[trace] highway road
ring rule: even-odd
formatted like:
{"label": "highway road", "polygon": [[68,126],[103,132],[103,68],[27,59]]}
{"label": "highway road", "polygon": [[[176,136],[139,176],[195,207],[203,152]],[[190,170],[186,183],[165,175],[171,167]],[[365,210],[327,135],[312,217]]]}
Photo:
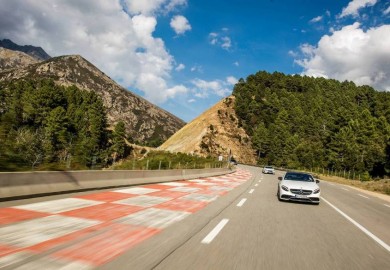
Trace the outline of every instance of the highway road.
{"label": "highway road", "polygon": [[[372,197],[348,187],[322,181],[320,185],[323,199],[319,206],[301,203],[279,202],[276,196],[278,173],[274,175],[263,175],[259,168],[246,167],[240,166],[252,172],[253,178],[237,190],[233,191],[230,197],[221,198],[189,219],[140,245],[117,260],[106,265],[101,269],[305,269],[390,269],[390,211],[389,202]],[[189,233],[191,226],[195,227],[193,234]],[[202,218],[212,218],[209,222]]]}
{"label": "highway road", "polygon": [[275,175],[263,175],[260,168],[240,165],[237,173],[226,176],[118,189],[96,191],[4,203],[0,205],[0,269],[161,269],[312,269],[390,269],[390,202],[369,195],[352,188],[324,181],[320,183],[322,199],[320,205],[288,202],[279,202],[276,196],[279,172]]}

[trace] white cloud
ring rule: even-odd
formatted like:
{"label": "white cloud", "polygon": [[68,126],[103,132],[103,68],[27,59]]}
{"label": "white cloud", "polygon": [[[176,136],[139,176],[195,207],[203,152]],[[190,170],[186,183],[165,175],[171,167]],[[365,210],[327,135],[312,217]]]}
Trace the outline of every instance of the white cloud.
{"label": "white cloud", "polygon": [[[182,7],[187,6],[187,0],[171,0],[166,4],[165,9],[166,12],[170,12],[173,11],[179,7]],[[145,0],[140,0],[143,1]]]}
{"label": "white cloud", "polygon": [[181,63],[175,68],[176,71],[180,71],[185,69],[185,65]]}
{"label": "white cloud", "polygon": [[[215,32],[211,32],[208,37],[210,45],[220,46],[223,49],[228,50],[231,48],[232,44],[231,38],[228,36],[227,35]],[[229,29],[227,28],[223,28],[223,32],[226,33]]]}
{"label": "white cloud", "polygon": [[190,99],[186,102],[191,103],[192,103],[196,101],[195,99]]}
{"label": "white cloud", "polygon": [[176,33],[178,35],[184,34],[187,31],[191,30],[191,26],[188,21],[184,16],[178,15],[171,19],[170,25],[172,28]]}
{"label": "white cloud", "polygon": [[228,50],[231,46],[231,39],[228,37],[222,37],[221,40],[222,42],[221,47],[226,50]]}
{"label": "white cloud", "polygon": [[377,2],[377,0],[353,0],[346,6],[348,7],[343,8],[340,18],[351,15],[355,17],[358,16],[359,9],[365,8],[366,7],[375,5]]}
{"label": "white cloud", "polygon": [[390,25],[383,25],[375,28],[371,28],[366,31],[360,28],[359,22],[352,25],[346,26],[330,35],[326,35],[322,37],[316,46],[305,44],[300,46],[305,58],[295,61],[304,68],[303,74],[311,76],[331,78],[339,80],[351,80],[360,85],[366,84],[372,86],[378,90],[383,90],[390,91]]}
{"label": "white cloud", "polygon": [[232,64],[238,67],[240,65],[238,61],[237,61]]}
{"label": "white cloud", "polygon": [[231,85],[235,85],[238,81],[238,79],[233,76],[229,76],[226,78],[226,82]]}
{"label": "white cloud", "polygon": [[209,34],[209,38],[210,44],[215,45],[218,43],[218,34],[214,32],[212,32]]}
{"label": "white cloud", "polygon": [[385,10],[383,12],[384,15],[388,15],[390,12],[390,6]]}
{"label": "white cloud", "polygon": [[[130,88],[137,88],[145,93],[145,97],[156,103],[161,103],[177,94],[182,93],[185,89],[168,84],[174,63],[174,58],[167,50],[162,39],[154,37],[157,21],[154,13],[176,8],[188,2],[183,0],[129,0],[125,1],[117,0],[108,1],[104,0],[80,0],[76,1],[46,0],[37,1],[15,0],[11,1],[2,1],[0,12],[0,38],[8,38],[21,45],[29,44],[42,47],[52,56],[71,54],[80,54],[91,62],[111,77],[120,82],[124,86]],[[121,3],[128,3],[126,8]],[[128,14],[123,10],[128,10]]]}
{"label": "white cloud", "polygon": [[293,57],[297,57],[299,55],[297,53],[291,50],[289,50],[288,53],[288,55]]}
{"label": "white cloud", "polygon": [[140,14],[148,15],[152,15],[158,12],[164,12],[166,13],[174,10],[178,7],[187,5],[187,0],[124,0],[124,2],[126,6],[129,13],[133,15]]}
{"label": "white cloud", "polygon": [[192,72],[196,72],[203,73],[203,67],[199,65],[195,64],[197,65],[192,66],[190,70]]}
{"label": "white cloud", "polygon": [[196,93],[194,95],[199,98],[206,98],[210,96],[211,95],[215,95],[220,97],[224,97],[230,94],[231,94],[232,89],[231,89],[234,84],[238,81],[235,77],[231,76],[228,76],[225,81],[219,80],[208,81],[200,79],[195,79],[190,82],[196,87],[192,90]]}
{"label": "white cloud", "polygon": [[188,92],[188,88],[183,85],[179,85],[172,87],[167,90],[168,96],[168,98],[173,98],[177,95],[180,94],[184,94]]}
{"label": "white cloud", "polygon": [[314,18],[309,21],[311,23],[315,23],[321,21],[323,18],[323,16],[318,16]]}

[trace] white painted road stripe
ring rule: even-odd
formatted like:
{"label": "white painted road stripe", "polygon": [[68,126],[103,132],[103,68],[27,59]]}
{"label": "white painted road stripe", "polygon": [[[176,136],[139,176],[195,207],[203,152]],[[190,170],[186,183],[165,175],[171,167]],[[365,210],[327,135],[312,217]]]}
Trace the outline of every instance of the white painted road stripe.
{"label": "white painted road stripe", "polygon": [[335,186],[335,184],[329,183],[327,184],[334,186]]}
{"label": "white painted road stripe", "polygon": [[249,194],[252,194],[254,191],[254,189],[251,189],[249,192]]}
{"label": "white painted road stripe", "polygon": [[369,197],[359,194],[357,194],[357,195],[367,199],[369,199]]}
{"label": "white painted road stripe", "polygon": [[243,199],[235,206],[239,207],[243,206],[247,199],[245,198]]}
{"label": "white painted road stripe", "polygon": [[202,240],[201,243],[206,244],[208,244],[212,242],[213,240],[223,228],[229,221],[229,219],[222,219],[219,224]]}
{"label": "white painted road stripe", "polygon": [[390,205],[384,204],[385,206],[390,208]]}
{"label": "white painted road stripe", "polygon": [[256,188],[258,185],[259,184],[255,184]]}
{"label": "white painted road stripe", "polygon": [[349,190],[345,188],[341,188],[344,189],[342,190],[349,191]]}
{"label": "white painted road stripe", "polygon": [[261,180],[257,181],[260,183],[261,183]]}
{"label": "white painted road stripe", "polygon": [[328,201],[323,197],[321,199],[324,201],[339,213],[357,227],[367,235],[383,247],[389,252],[390,252],[390,246],[373,234],[364,227],[358,223],[350,217],[335,206]]}

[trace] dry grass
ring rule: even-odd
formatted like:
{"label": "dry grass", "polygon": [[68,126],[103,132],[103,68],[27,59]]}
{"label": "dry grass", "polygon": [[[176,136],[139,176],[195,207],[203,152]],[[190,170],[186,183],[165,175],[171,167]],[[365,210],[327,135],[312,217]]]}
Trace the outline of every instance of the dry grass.
{"label": "dry grass", "polygon": [[390,195],[390,179],[373,180],[369,181],[362,181],[346,179],[341,177],[325,175],[320,174],[320,179],[322,179],[328,181],[351,186],[359,188],[366,190],[380,193],[388,195]]}

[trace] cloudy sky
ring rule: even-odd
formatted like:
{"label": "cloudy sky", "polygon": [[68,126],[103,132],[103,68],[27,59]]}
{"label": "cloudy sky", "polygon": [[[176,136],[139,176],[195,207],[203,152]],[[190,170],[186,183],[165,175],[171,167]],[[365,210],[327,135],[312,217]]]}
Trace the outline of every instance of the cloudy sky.
{"label": "cloudy sky", "polygon": [[193,0],[0,0],[0,39],[7,38],[21,45],[29,44],[42,47],[52,56],[71,54],[80,54],[126,88],[142,96],[186,121],[192,120],[223,97],[230,94],[236,81],[260,70],[271,72],[277,71],[289,74],[301,74],[353,81],[358,85],[367,84],[380,91],[390,91],[390,0],[217,0],[213,1]]}

